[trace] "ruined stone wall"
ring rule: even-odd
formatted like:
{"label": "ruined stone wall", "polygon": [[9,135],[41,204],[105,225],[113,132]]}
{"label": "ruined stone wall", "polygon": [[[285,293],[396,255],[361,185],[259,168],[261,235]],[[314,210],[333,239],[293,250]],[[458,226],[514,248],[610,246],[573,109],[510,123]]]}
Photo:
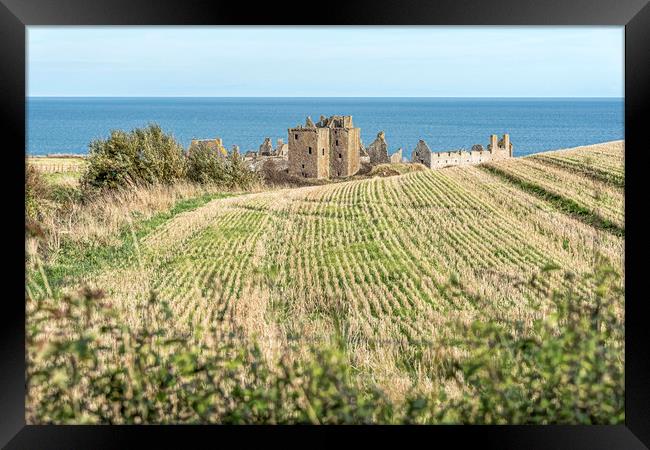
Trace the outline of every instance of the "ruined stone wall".
{"label": "ruined stone wall", "polygon": [[432,168],[431,162],[431,158],[432,152],[428,146],[423,140],[419,140],[416,146],[411,155],[412,162],[422,164],[429,168]]}
{"label": "ruined stone wall", "polygon": [[488,161],[493,159],[493,155],[488,151],[467,151],[461,150],[459,151],[433,152],[431,156],[431,168],[439,168],[451,166],[461,166],[477,164]]}
{"label": "ruined stone wall", "polygon": [[360,128],[330,128],[330,177],[346,177],[354,175],[359,171],[360,165]]}
{"label": "ruined stone wall", "polygon": [[380,131],[377,135],[376,140],[366,148],[368,154],[370,159],[370,163],[373,165],[389,163],[390,161],[388,154],[388,146],[386,141],[384,132]]}
{"label": "ruined stone wall", "polygon": [[330,175],[330,152],[329,129],[325,128],[315,128],[296,128],[288,130],[288,144],[289,174],[293,176],[308,178],[328,178]]}
{"label": "ruined stone wall", "polygon": [[402,153],[402,148],[399,148],[397,151],[390,156],[390,162],[393,163],[402,163],[403,154]]}
{"label": "ruined stone wall", "polygon": [[274,154],[274,151],[272,145],[270,137],[266,137],[264,141],[260,146],[258,151],[258,155],[261,156],[270,156]]}
{"label": "ruined stone wall", "polygon": [[[513,147],[509,140],[509,135],[505,134],[501,141],[498,141],[496,135],[491,135],[487,151],[483,150],[475,150],[467,151],[463,150],[438,152],[432,152],[424,141],[420,140],[412,154],[412,161],[421,163],[432,169],[453,166],[460,166],[478,164],[490,161],[512,157],[512,151]],[[482,146],[475,146],[472,148],[482,148]]]}
{"label": "ruined stone wall", "polygon": [[284,158],[288,157],[288,145],[284,143],[283,138],[282,140],[281,138],[277,140],[277,145],[275,151],[274,149],[275,156],[286,157]]}
{"label": "ruined stone wall", "polygon": [[509,157],[507,152],[502,149],[497,148],[494,152],[490,151],[463,151],[433,152],[431,155],[431,168],[439,168],[453,166],[473,165]]}

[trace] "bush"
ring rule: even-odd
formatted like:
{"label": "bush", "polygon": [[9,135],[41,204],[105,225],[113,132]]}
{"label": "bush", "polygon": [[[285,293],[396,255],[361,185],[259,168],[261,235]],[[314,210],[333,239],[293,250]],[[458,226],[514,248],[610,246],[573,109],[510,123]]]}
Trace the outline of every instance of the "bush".
{"label": "bush", "polygon": [[247,167],[239,153],[235,152],[228,156],[224,156],[217,150],[203,143],[199,143],[191,148],[188,153],[187,160],[187,178],[191,181],[198,183],[205,184],[209,183],[231,188],[247,189],[260,182],[259,176]]}
{"label": "bush", "polygon": [[187,178],[191,181],[203,184],[225,180],[227,176],[226,163],[226,158],[217,150],[201,142],[191,147],[187,156]]}
{"label": "bush", "polygon": [[87,190],[98,189],[113,189],[135,184],[170,183],[183,178],[186,172],[184,149],[170,134],[165,134],[158,125],[153,124],[143,129],[135,129],[129,133],[118,130],[112,131],[110,137],[105,140],[95,140],[89,144],[88,168],[82,179],[82,186]]}
{"label": "bush", "polygon": [[[28,418],[33,423],[99,423],[122,424],[153,423],[367,423],[390,420],[390,407],[378,390],[363,389],[353,379],[349,365],[341,353],[333,349],[311,349],[312,358],[291,362],[284,356],[275,365],[269,366],[256,346],[234,334],[212,329],[210,346],[187,336],[174,336],[166,326],[172,314],[167,304],[153,295],[140,309],[139,326],[131,328],[117,322],[112,306],[104,301],[102,292],[85,289],[80,295],[65,297],[57,301],[42,301],[30,306],[28,333]],[[43,330],[52,326],[63,332],[47,337]],[[102,326],[94,319],[99,312],[103,320]]]}

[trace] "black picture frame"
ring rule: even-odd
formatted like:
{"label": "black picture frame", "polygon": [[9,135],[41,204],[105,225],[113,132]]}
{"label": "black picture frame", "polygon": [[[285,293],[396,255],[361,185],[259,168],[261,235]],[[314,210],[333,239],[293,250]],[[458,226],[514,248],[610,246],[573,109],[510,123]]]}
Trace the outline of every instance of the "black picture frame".
{"label": "black picture frame", "polygon": [[25,424],[25,313],[20,284],[25,267],[16,261],[25,250],[20,238],[24,208],[22,203],[25,159],[16,149],[25,145],[26,26],[35,25],[612,25],[625,26],[625,135],[627,160],[625,197],[626,205],[625,278],[626,294],[626,368],[625,425],[607,426],[471,426],[375,427],[370,430],[353,427],[300,427],[301,432],[319,436],[320,445],[334,439],[347,439],[350,434],[361,430],[367,438],[404,443],[402,433],[421,438],[426,445],[465,446],[510,449],[640,449],[650,447],[650,340],[644,312],[646,299],[643,293],[645,248],[649,248],[643,221],[645,157],[649,149],[645,137],[650,99],[650,7],[647,0],[450,0],[435,2],[416,2],[362,1],[331,4],[324,2],[299,3],[253,2],[142,0],[0,0],[0,98],[5,167],[2,172],[4,204],[12,207],[4,214],[6,258],[0,333],[0,443],[8,448],[129,448],[142,439],[153,447],[155,441],[181,448],[188,447],[188,439],[200,436],[219,446],[225,433],[244,440],[269,434],[276,435],[286,443],[294,427],[236,427],[202,426],[192,427],[134,426],[29,426]]}

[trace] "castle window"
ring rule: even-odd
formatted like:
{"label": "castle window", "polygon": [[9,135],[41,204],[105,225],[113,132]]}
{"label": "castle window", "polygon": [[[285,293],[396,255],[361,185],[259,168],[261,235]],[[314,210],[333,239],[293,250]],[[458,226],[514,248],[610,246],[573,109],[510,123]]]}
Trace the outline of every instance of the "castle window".
{"label": "castle window", "polygon": [[304,163],[303,165],[302,163],[302,169],[306,168],[305,167]]}
{"label": "castle window", "polygon": [[339,141],[338,138],[335,142],[335,145],[338,146],[339,145]]}
{"label": "castle window", "polygon": [[323,148],[322,151],[322,156],[326,155],[325,154],[325,148]]}
{"label": "castle window", "polygon": [[308,147],[308,154],[310,154],[311,156],[312,152],[312,148],[310,147]]}
{"label": "castle window", "polygon": [[340,171],[337,171],[337,176],[340,176]]}
{"label": "castle window", "polygon": [[298,134],[293,135],[295,136],[295,140],[298,140]]}
{"label": "castle window", "polygon": [[341,159],[342,159],[342,155],[343,154],[339,153],[338,158]]}

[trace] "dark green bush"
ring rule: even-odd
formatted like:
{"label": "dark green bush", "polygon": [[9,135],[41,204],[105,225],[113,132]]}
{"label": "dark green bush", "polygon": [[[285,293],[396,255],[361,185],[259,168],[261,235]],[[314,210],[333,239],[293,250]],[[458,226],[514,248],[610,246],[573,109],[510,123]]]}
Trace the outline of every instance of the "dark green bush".
{"label": "dark green bush", "polygon": [[88,167],[82,179],[82,186],[87,189],[113,189],[135,184],[170,183],[181,179],[185,176],[186,166],[184,151],[181,145],[169,134],[164,133],[158,125],[152,124],[143,129],[136,129],[128,133],[123,131],[117,130],[112,131],[110,137],[105,140],[95,140],[89,144]]}

